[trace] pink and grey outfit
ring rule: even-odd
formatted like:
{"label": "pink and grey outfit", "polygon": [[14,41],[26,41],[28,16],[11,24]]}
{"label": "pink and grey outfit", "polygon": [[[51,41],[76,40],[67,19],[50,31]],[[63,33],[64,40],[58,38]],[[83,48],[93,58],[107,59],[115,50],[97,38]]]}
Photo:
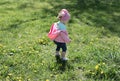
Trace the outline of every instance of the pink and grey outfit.
{"label": "pink and grey outfit", "polygon": [[60,31],[58,35],[54,40],[54,42],[57,46],[56,51],[60,51],[60,48],[62,48],[62,52],[66,52],[67,48],[66,43],[69,43],[70,41],[69,36],[68,38],[68,34],[66,30],[66,27],[63,23],[59,22],[57,23]]}
{"label": "pink and grey outfit", "polygon": [[55,41],[62,43],[69,43],[70,41],[69,36],[68,38],[68,33],[66,29],[66,26],[62,23],[60,21],[58,22],[57,23],[58,27],[58,31],[60,31],[57,36],[54,40]]}
{"label": "pink and grey outfit", "polygon": [[62,48],[62,51],[65,52],[66,52],[67,49],[66,44],[67,43],[71,42],[70,41],[69,37],[68,36],[68,32],[67,32],[65,24],[64,25],[61,21],[63,21],[64,22],[69,20],[70,19],[70,15],[66,9],[62,9],[58,15],[58,17],[60,21],[59,22],[55,23],[51,26],[50,33],[49,31],[48,36],[51,40],[55,41],[54,42],[57,46],[56,51],[60,51],[60,48]]}

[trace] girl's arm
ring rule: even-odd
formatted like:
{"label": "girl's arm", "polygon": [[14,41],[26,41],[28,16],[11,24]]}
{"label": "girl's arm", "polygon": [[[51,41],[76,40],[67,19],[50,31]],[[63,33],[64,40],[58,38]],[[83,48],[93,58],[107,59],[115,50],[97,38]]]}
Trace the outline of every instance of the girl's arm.
{"label": "girl's arm", "polygon": [[70,37],[69,39],[67,31],[61,31],[61,34],[60,32],[62,39],[63,39],[65,43],[69,43],[70,41]]}

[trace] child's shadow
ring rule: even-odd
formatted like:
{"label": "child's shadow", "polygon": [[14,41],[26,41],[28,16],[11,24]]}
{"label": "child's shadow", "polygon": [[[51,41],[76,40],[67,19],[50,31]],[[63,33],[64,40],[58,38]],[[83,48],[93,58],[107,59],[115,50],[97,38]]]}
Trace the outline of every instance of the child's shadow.
{"label": "child's shadow", "polygon": [[58,70],[62,71],[65,72],[63,71],[74,69],[74,68],[70,63],[70,61],[64,61],[60,60],[59,62],[56,62],[56,66],[58,67]]}

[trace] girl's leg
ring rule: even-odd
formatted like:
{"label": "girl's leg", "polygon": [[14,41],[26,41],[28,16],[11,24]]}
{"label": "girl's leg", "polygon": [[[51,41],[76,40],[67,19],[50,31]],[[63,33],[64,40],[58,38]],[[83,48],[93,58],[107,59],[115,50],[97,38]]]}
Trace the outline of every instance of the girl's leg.
{"label": "girl's leg", "polygon": [[62,47],[62,51],[61,55],[62,57],[62,68],[60,68],[64,71],[66,68],[66,64],[68,59],[66,57],[66,52],[67,48],[65,42]]}
{"label": "girl's leg", "polygon": [[66,43],[63,43],[61,46],[62,50],[61,57],[62,55],[62,60],[68,60],[66,57],[66,52],[67,50]]}
{"label": "girl's leg", "polygon": [[66,52],[62,52],[61,54],[62,60],[68,60],[66,57]]}
{"label": "girl's leg", "polygon": [[58,45],[57,43],[56,51],[56,55],[61,55],[59,54],[60,48],[59,43]]}
{"label": "girl's leg", "polygon": [[56,60],[59,64],[60,61],[60,53],[59,55],[60,48],[60,44],[58,42],[54,41],[57,46],[56,49],[56,55],[55,53]]}
{"label": "girl's leg", "polygon": [[55,43],[57,47],[56,48],[56,55],[59,55],[60,47],[59,43],[55,41],[53,42]]}

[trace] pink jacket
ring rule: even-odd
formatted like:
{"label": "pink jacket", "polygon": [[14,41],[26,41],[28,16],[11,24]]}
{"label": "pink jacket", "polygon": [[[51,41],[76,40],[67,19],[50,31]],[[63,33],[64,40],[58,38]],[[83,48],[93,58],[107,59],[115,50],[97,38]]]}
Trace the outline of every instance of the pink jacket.
{"label": "pink jacket", "polygon": [[69,43],[70,41],[70,39],[69,39],[67,31],[61,31],[58,35],[54,40],[58,42],[65,43]]}
{"label": "pink jacket", "polygon": [[49,33],[48,32],[48,36],[51,40],[55,40],[57,42],[65,43],[69,43],[70,41],[69,36],[68,38],[68,34],[66,30],[59,30],[57,24],[58,23],[54,23],[51,27]]}

